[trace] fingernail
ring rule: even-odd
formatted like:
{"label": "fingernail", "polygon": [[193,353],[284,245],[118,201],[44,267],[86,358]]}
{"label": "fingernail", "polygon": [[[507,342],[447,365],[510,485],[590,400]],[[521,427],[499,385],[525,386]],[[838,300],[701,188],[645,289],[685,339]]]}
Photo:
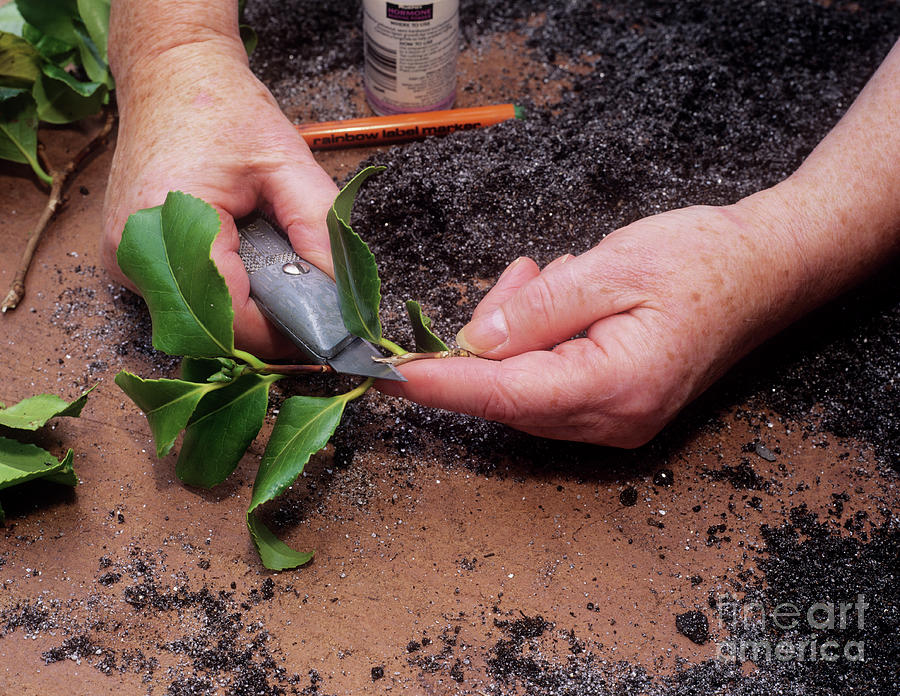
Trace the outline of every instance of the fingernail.
{"label": "fingernail", "polygon": [[509,338],[508,326],[503,311],[498,308],[488,315],[471,322],[462,328],[456,336],[457,343],[464,349],[476,354],[481,354],[497,349],[506,343]]}

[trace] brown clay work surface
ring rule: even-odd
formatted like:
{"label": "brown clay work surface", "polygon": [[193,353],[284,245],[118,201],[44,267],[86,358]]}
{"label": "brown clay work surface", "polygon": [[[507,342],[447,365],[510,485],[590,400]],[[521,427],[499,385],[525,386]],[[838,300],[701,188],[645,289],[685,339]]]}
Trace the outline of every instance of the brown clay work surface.
{"label": "brown clay work surface", "polygon": [[[655,442],[632,453],[538,440],[478,420],[423,409],[373,393],[354,405],[333,443],[312,459],[296,485],[266,510],[267,521],[292,546],[317,550],[309,566],[279,574],[262,568],[243,521],[255,472],[274,420],[272,413],[233,477],[212,492],[186,487],[175,478],[174,455],[157,461],[145,419],[112,381],[123,368],[147,377],[174,376],[177,363],[150,347],[149,319],[140,300],[109,280],[96,249],[112,145],[85,164],[35,258],[23,304],[0,319],[0,402],[49,391],[70,399],[97,383],[81,419],[61,419],[30,439],[60,454],[72,446],[80,485],[74,489],[34,484],[0,494],[7,518],[0,542],[0,694],[27,696],[66,694],[607,694],[784,693],[849,693],[871,684],[870,693],[897,693],[897,513],[900,503],[890,438],[830,432],[836,395],[802,401],[798,381],[811,371],[791,347],[821,359],[819,370],[839,372],[844,364],[792,334],[772,355],[738,368],[738,378],[693,407]],[[572,45],[572,56],[534,52],[534,34],[550,20],[514,3],[499,3],[492,30],[468,35],[461,63],[459,106],[514,99],[526,101],[550,120],[616,56]],[[5,290],[45,194],[22,167],[4,166],[0,175],[0,284]],[[265,75],[292,118],[329,118],[366,113],[355,71],[339,64],[315,77],[325,87],[312,112],[284,74]],[[341,182],[367,157],[427,168],[428,158],[479,157],[462,136],[453,142],[325,153],[320,161]],[[446,276],[430,301],[451,336],[497,274]],[[75,152],[94,124],[41,132],[53,160]],[[609,24],[633,39],[617,48],[628,55],[657,24],[625,16],[625,6],[608,9]],[[625,216],[646,180],[621,178],[603,214]],[[879,341],[887,318],[841,334]],[[890,419],[891,399],[871,396],[872,418]],[[493,258],[487,241],[484,261],[501,267],[521,251],[511,247]],[[772,612],[790,603],[800,619],[776,625]],[[763,645],[786,644],[794,657],[780,660]],[[274,406],[304,385],[273,389]],[[385,243],[387,266],[404,260]],[[736,12],[748,4],[731,2],[721,11]],[[326,379],[309,387],[318,391],[333,388]],[[674,201],[656,193],[649,206]],[[415,263],[429,266],[428,250]]]}

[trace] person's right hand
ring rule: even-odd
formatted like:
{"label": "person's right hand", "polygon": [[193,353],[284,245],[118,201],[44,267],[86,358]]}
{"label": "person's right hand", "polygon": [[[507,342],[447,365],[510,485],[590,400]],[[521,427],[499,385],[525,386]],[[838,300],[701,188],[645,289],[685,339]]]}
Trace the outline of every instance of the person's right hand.
{"label": "person's right hand", "polygon": [[325,221],[326,213],[338,191],[333,181],[317,164],[307,146],[267,90],[252,74],[242,45],[228,36],[178,45],[140,60],[118,60],[123,66],[116,74],[120,127],[105,202],[102,254],[109,271],[119,280],[132,287],[118,269],[115,254],[127,217],[137,210],[162,204],[169,190],[179,190],[201,198],[218,209],[223,229],[213,246],[212,257],[228,284],[234,303],[236,345],[260,356],[274,357],[292,352],[289,342],[263,317],[249,295],[249,280],[237,252],[239,241],[234,220],[259,207],[276,217],[299,254],[328,273],[333,271]]}

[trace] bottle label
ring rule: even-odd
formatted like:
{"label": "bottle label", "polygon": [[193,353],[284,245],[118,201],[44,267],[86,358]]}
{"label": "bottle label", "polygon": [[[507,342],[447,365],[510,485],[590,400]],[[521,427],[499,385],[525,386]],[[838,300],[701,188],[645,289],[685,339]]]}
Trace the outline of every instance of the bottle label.
{"label": "bottle label", "polygon": [[391,113],[449,108],[454,101],[456,89],[456,66],[458,50],[458,0],[435,0],[431,3],[387,2],[383,0],[364,0],[365,80],[366,94],[374,110],[379,113]]}

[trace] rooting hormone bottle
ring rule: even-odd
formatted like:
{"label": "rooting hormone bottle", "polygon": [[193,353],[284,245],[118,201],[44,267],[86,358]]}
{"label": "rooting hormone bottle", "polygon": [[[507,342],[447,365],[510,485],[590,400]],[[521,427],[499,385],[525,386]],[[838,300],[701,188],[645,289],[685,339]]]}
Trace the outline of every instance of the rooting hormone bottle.
{"label": "rooting hormone bottle", "polygon": [[364,80],[367,99],[375,112],[382,115],[389,114],[447,109],[452,106],[456,95],[456,66],[458,50],[459,0],[433,0],[427,3],[404,0],[363,0],[364,18],[365,65]]}

